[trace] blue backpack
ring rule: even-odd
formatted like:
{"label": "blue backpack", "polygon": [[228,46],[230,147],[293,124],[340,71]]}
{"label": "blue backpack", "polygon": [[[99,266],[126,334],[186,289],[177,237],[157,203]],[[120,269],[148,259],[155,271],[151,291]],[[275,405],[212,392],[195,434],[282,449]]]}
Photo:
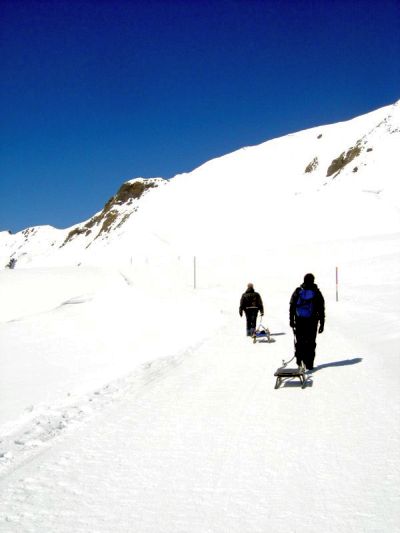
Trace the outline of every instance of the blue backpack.
{"label": "blue backpack", "polygon": [[315,291],[308,289],[301,288],[298,294],[298,298],[296,304],[296,315],[301,318],[309,318],[313,316],[314,308],[314,303]]}

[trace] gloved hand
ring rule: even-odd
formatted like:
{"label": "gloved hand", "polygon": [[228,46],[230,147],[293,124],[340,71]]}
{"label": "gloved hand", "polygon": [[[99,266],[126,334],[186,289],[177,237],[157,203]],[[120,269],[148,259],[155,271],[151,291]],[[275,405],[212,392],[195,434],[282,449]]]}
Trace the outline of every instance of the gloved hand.
{"label": "gloved hand", "polygon": [[239,314],[242,318],[243,311],[241,310],[239,310]]}
{"label": "gloved hand", "polygon": [[318,334],[319,333],[321,334],[324,330],[324,324],[320,324],[320,326],[318,330]]}
{"label": "gloved hand", "polygon": [[261,315],[262,318],[264,315],[264,313],[260,313]]}
{"label": "gloved hand", "polygon": [[290,323],[290,328],[294,329],[295,328],[295,324],[293,320],[291,320]]}

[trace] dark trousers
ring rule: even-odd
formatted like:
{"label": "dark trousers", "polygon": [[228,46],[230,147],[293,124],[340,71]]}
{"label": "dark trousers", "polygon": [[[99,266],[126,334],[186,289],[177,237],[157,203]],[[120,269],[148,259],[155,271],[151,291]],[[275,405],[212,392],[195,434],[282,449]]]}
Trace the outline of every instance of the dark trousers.
{"label": "dark trousers", "polygon": [[246,322],[246,331],[248,336],[251,336],[254,332],[256,328],[256,324],[258,312],[258,308],[249,307],[251,308],[245,308]]}
{"label": "dark trousers", "polygon": [[312,369],[314,365],[315,352],[316,346],[316,340],[318,321],[313,319],[303,318],[304,319],[297,318],[295,326],[295,352],[297,365],[300,365],[302,361],[307,369]]}

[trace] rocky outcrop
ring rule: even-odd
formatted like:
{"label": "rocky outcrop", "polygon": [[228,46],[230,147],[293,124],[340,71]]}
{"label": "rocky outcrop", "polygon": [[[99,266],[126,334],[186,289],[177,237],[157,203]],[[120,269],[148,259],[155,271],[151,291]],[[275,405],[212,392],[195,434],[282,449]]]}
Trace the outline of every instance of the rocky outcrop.
{"label": "rocky outcrop", "polygon": [[[95,215],[85,223],[76,227],[69,232],[65,240],[60,247],[64,246],[78,236],[81,235],[89,236],[93,232],[97,232],[93,240],[105,234],[109,233],[111,229],[115,229],[123,225],[126,221],[138,208],[132,205],[139,200],[148,190],[158,187],[160,183],[167,181],[160,178],[155,179],[138,179],[126,182],[122,185],[115,195],[108,200],[101,212]],[[132,206],[131,210],[126,210],[122,213],[121,206]]]}
{"label": "rocky outcrop", "polygon": [[307,165],[305,169],[305,173],[310,173],[317,169],[319,163],[318,158],[319,157],[314,157],[314,159]]}
{"label": "rocky outcrop", "polygon": [[338,157],[333,160],[327,170],[327,178],[333,175],[337,176],[345,166],[346,166],[357,157],[359,156],[362,150],[361,143],[362,142],[358,141],[355,146],[350,148],[347,152],[342,152]]}

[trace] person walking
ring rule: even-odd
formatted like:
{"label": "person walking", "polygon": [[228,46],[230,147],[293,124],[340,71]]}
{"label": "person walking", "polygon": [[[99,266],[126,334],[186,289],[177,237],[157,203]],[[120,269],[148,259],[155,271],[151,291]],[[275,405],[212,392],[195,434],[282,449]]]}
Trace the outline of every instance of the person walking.
{"label": "person walking", "polygon": [[246,318],[246,332],[247,336],[252,336],[256,328],[256,324],[258,312],[263,316],[264,312],[263,304],[262,299],[259,293],[255,291],[252,283],[248,283],[246,291],[242,295],[240,300],[239,313],[241,317],[244,311]]}
{"label": "person walking", "polygon": [[290,327],[293,329],[295,337],[295,353],[296,361],[299,367],[303,364],[307,370],[313,370],[314,365],[317,331],[322,334],[325,324],[325,305],[324,298],[319,288],[315,283],[315,278],[313,274],[309,273],[304,276],[304,281],[302,285],[295,290],[290,299],[289,314]]}

